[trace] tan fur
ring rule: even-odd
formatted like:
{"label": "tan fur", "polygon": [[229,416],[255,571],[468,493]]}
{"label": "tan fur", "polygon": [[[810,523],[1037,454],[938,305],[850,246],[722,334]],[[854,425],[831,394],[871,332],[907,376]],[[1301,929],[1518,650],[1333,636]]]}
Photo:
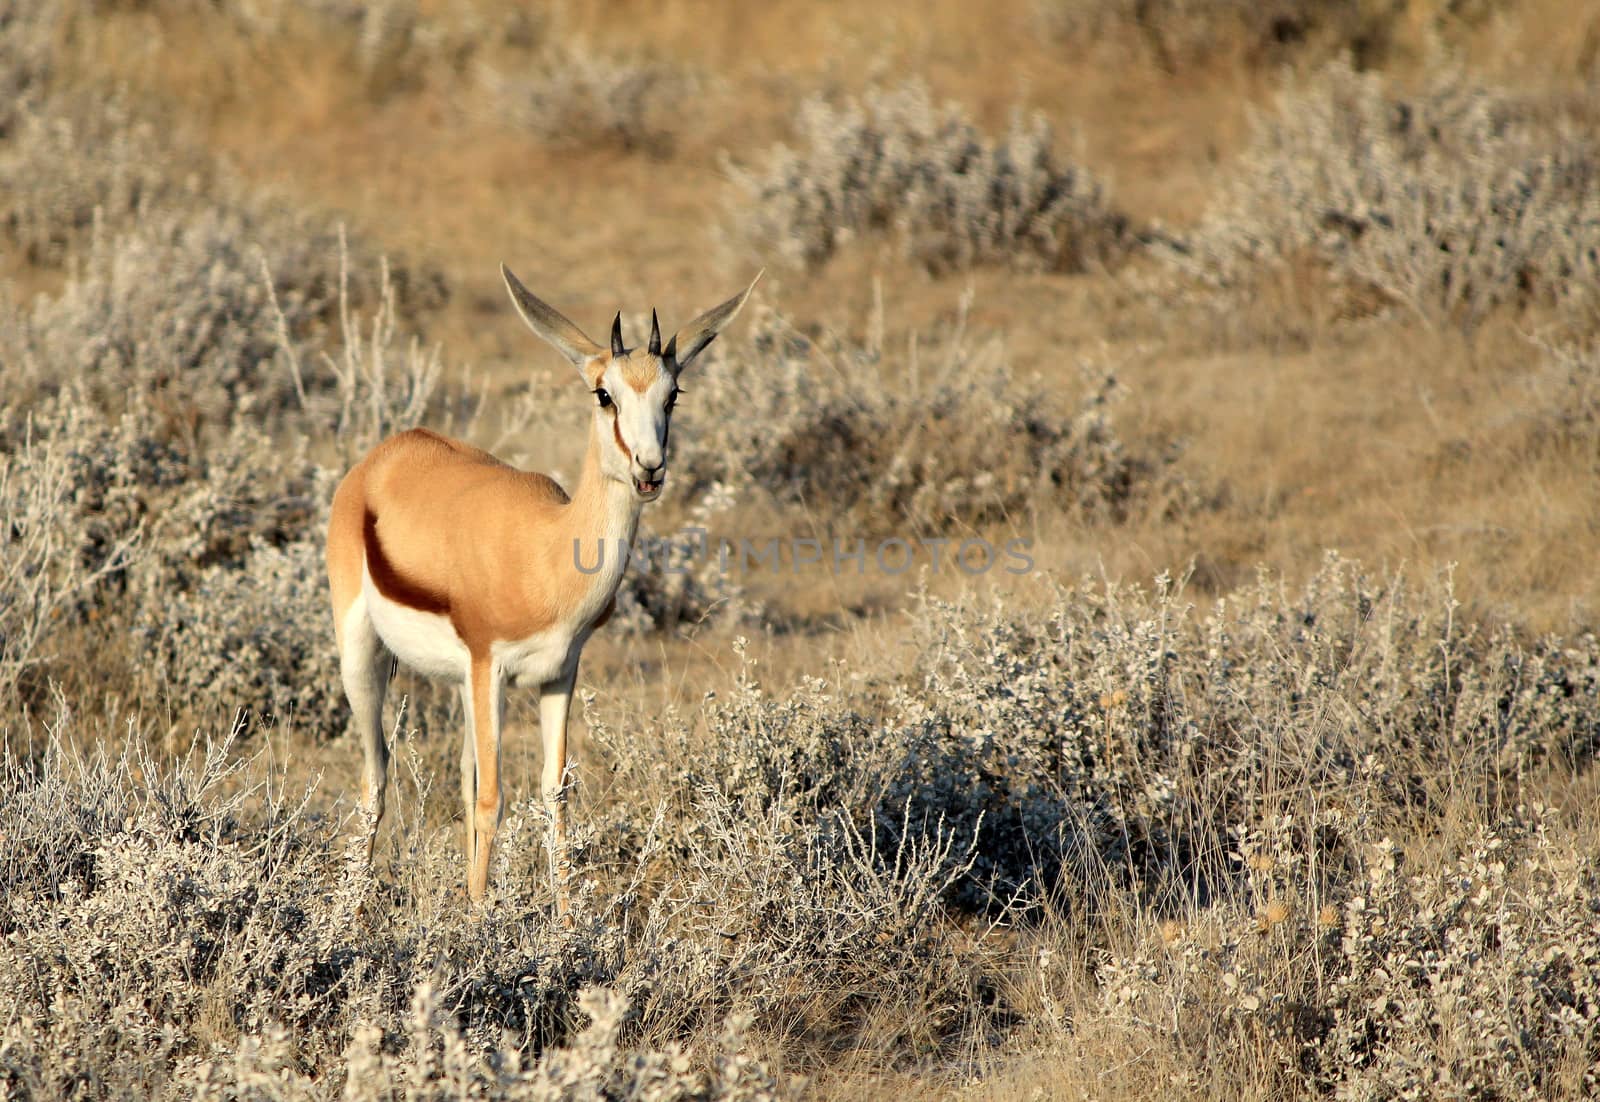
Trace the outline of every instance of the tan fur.
{"label": "tan fur", "polygon": [[[571,497],[549,477],[511,467],[486,452],[422,428],[401,433],[379,444],[348,473],[335,493],[328,530],[327,563],[342,677],[365,757],[362,785],[369,859],[384,805],[388,752],[382,729],[383,702],[393,655],[429,674],[459,680],[468,721],[462,748],[462,787],[469,897],[484,899],[493,844],[504,806],[500,777],[501,725],[505,685],[511,677],[538,685],[544,759],[540,785],[550,820],[548,847],[557,913],[567,910],[566,808],[567,722],[581,651],[591,631],[610,618],[643,502],[656,498],[665,470],[669,389],[655,386],[668,366],[659,355],[609,355],[502,266],[508,293],[527,325],[576,366],[592,391],[609,377],[613,401],[593,411],[582,473]],[[750,289],[692,321],[679,371],[749,297]]]}
{"label": "tan fur", "polygon": [[[592,431],[582,474],[572,497],[546,475],[511,468],[488,453],[422,428],[386,439],[350,471],[335,493],[328,534],[329,584],[342,655],[348,616],[362,592],[364,571],[382,597],[406,607],[446,617],[471,657],[465,687],[470,724],[463,766],[468,896],[477,901],[486,894],[490,856],[504,804],[499,772],[500,750],[499,697],[504,691],[495,656],[496,644],[513,644],[559,626],[579,640],[608,619],[614,607],[614,580],[601,603],[592,591],[609,583],[576,567],[574,541],[591,548],[607,529],[607,495],[628,492],[600,472],[598,437]],[[560,706],[561,729],[541,730],[547,757],[545,796],[552,815],[551,857],[559,913],[567,910],[563,781],[566,760],[565,704]],[[366,730],[368,765],[362,786],[374,833],[383,810],[384,762],[381,733]],[[543,684],[541,693],[570,693],[570,673],[565,683]]]}
{"label": "tan fur", "polygon": [[486,452],[424,429],[415,429],[382,442],[348,473],[335,494],[328,536],[328,567],[335,620],[338,630],[363,583],[365,517],[372,515],[384,558],[407,586],[397,591],[374,571],[374,582],[389,599],[434,612],[408,596],[417,590],[440,595],[451,623],[473,656],[486,655],[494,642],[525,638],[554,624],[577,605],[592,582],[574,564],[573,539],[593,540],[602,509],[599,472],[581,482],[573,500],[548,476],[511,468]]}

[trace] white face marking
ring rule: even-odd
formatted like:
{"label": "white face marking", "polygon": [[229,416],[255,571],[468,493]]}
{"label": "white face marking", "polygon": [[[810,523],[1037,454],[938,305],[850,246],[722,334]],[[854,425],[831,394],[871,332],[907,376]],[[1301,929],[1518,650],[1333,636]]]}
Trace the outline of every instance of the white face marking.
{"label": "white face marking", "polygon": [[[666,473],[668,436],[671,413],[669,405],[676,392],[676,381],[659,358],[635,351],[626,367],[622,361],[611,361],[602,375],[599,386],[606,391],[612,401],[612,408],[596,408],[602,442],[602,468],[609,477],[630,485],[639,499],[651,500],[658,495]],[[644,360],[653,379],[643,391],[636,390],[628,378],[640,375],[639,360]]]}

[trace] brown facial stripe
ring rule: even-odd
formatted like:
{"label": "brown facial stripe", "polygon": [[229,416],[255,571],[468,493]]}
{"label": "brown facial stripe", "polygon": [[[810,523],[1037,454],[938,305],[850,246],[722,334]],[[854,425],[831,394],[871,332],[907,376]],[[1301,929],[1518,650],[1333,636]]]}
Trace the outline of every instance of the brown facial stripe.
{"label": "brown facial stripe", "polygon": [[363,539],[367,568],[378,591],[389,600],[419,611],[440,614],[448,613],[450,605],[447,597],[408,580],[399,573],[385,555],[378,537],[375,514],[367,509],[363,519]]}
{"label": "brown facial stripe", "polygon": [[632,457],[631,451],[626,444],[621,435],[620,428],[617,418],[613,416],[613,432],[614,438],[618,447],[624,456],[631,461]]}

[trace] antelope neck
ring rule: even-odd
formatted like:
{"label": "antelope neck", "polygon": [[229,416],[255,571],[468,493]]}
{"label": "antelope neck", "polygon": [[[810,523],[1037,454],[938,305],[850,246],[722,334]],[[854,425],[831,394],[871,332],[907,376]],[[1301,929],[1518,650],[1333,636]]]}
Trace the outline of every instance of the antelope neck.
{"label": "antelope neck", "polygon": [[[575,540],[586,556],[593,556],[598,540],[615,541],[631,545],[643,505],[629,484],[606,476],[601,461],[602,440],[597,422],[592,418],[583,467],[570,501],[563,511],[564,543],[570,548]],[[607,559],[620,559],[621,546],[607,546]]]}

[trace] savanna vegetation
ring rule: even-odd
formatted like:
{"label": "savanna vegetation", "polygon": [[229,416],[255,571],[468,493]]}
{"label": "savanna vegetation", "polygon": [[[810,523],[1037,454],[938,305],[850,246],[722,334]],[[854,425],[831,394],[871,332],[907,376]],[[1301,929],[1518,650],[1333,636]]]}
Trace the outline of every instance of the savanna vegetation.
{"label": "savanna vegetation", "polygon": [[[514,5],[498,0],[0,0],[0,1090],[9,1097],[237,1099],[1578,1098],[1600,1091],[1600,570],[1600,5],[1549,0],[1042,0]],[[371,868],[356,823],[357,762],[328,617],[321,535],[341,472],[387,433],[426,424],[570,481],[581,458],[582,384],[521,327],[499,283],[498,261],[593,333],[620,307],[632,342],[657,308],[668,330],[768,267],[752,306],[683,378],[666,497],[644,514],[651,561],[636,564],[581,673],[573,924],[552,920],[533,696],[512,693],[505,769],[513,799],[482,910],[463,896],[455,692],[401,672],[389,714],[395,783]]]}

